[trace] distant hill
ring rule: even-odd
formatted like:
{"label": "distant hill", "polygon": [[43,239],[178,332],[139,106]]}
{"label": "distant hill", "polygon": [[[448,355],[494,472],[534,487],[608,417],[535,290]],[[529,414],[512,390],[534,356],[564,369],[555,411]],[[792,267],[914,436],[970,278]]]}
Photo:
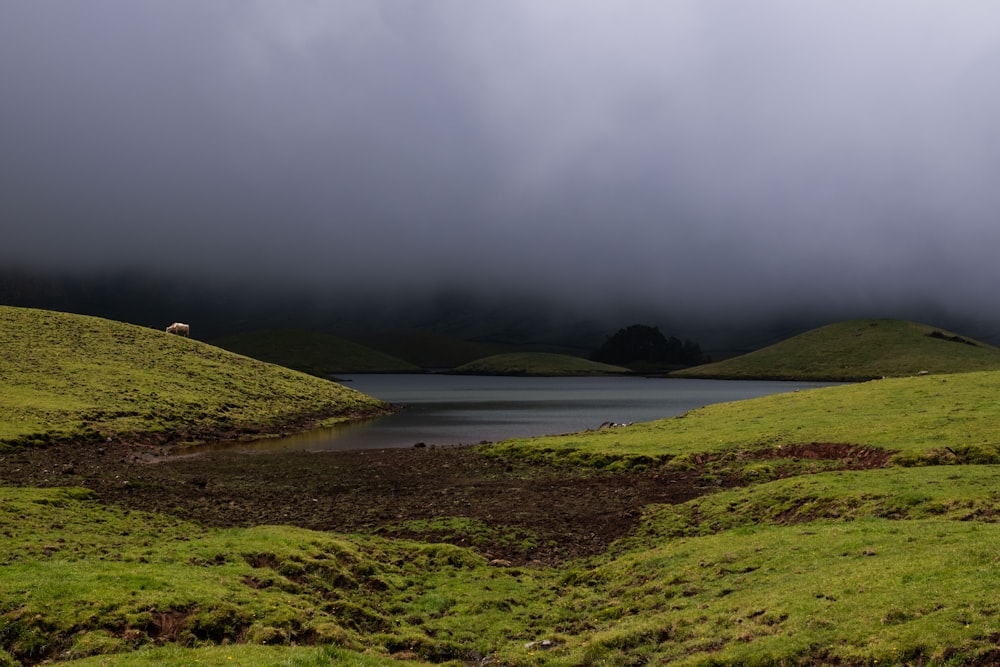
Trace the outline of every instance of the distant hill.
{"label": "distant hill", "polygon": [[538,352],[522,352],[495,355],[476,360],[457,367],[452,372],[460,374],[481,375],[545,376],[582,376],[626,374],[632,372],[626,368],[602,363],[567,355]]}
{"label": "distant hill", "polygon": [[250,332],[227,336],[211,341],[215,345],[237,353],[304,372],[321,377],[329,377],[339,373],[404,372],[416,372],[420,370],[418,366],[399,358],[343,338],[317,331],[294,329],[282,329]]}
{"label": "distant hill", "polygon": [[842,322],[818,328],[767,347],[735,358],[674,372],[671,377],[727,379],[770,379],[856,381],[885,377],[901,377],[925,372],[938,374],[1000,369],[1000,348],[927,325],[908,321],[887,319],[862,319]]}
{"label": "distant hill", "polygon": [[476,343],[422,330],[403,330],[381,333],[375,333],[351,337],[357,342],[409,362],[425,369],[450,369],[483,357],[507,351],[502,346]]}
{"label": "distant hill", "polygon": [[53,440],[93,440],[107,438],[172,443],[208,438],[237,438],[249,434],[271,434],[299,426],[303,421],[353,418],[387,412],[386,404],[333,382],[232,353],[198,341],[147,328],[94,317],[41,310],[0,306],[0,376],[4,385],[0,397],[0,445],[44,444]]}

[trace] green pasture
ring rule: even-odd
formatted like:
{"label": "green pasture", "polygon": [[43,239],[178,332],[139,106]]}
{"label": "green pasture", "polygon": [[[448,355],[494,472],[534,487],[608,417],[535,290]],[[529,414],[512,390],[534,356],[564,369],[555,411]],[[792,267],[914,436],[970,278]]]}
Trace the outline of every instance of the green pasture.
{"label": "green pasture", "polygon": [[461,365],[451,371],[459,374],[517,376],[584,376],[619,375],[631,373],[629,369],[563,354],[536,352],[518,352],[493,355]]}
{"label": "green pasture", "polygon": [[591,629],[567,642],[569,658],[564,664],[621,664],[641,658],[652,663],[691,664],[912,664],[920,659],[940,663],[982,655],[994,650],[1000,625],[1000,607],[993,592],[1000,581],[998,530],[996,524],[873,519],[847,522],[827,520],[792,526],[748,526],[704,537],[675,539],[645,550],[632,551],[574,575],[591,585],[574,589],[577,605],[591,605]]}
{"label": "green pasture", "polygon": [[492,565],[473,551],[451,546],[272,527],[232,530],[208,529],[177,519],[104,507],[84,489],[0,489],[0,568],[0,640],[9,664],[46,658],[68,665],[228,664],[263,665],[389,664],[390,659],[459,665],[489,657],[498,664],[551,666],[655,664],[716,665],[831,663],[854,665],[897,664],[963,664],[992,655],[1000,632],[1000,546],[998,465],[965,465],[822,473],[725,491],[679,505],[648,507],[640,529],[601,556],[555,568],[515,568]]}
{"label": "green pasture", "polygon": [[[870,381],[706,407],[678,417],[625,427],[481,446],[490,456],[527,458],[565,466],[568,474],[595,467],[628,475],[644,469],[696,470],[706,494],[683,504],[645,507],[637,528],[601,555],[552,567],[513,567],[487,558],[491,543],[530,545],[537,535],[456,515],[386,527],[384,535],[340,535],[281,526],[218,530],[175,517],[110,507],[87,488],[0,488],[0,665],[126,666],[219,664],[285,666],[424,664],[565,667],[581,665],[968,665],[1000,662],[1000,406],[1000,371],[978,371]],[[344,416],[382,408],[379,404],[330,382],[242,357],[190,340],[98,319],[0,307],[0,440],[9,447],[127,433],[165,433],[177,439],[224,426],[236,432],[274,428],[292,415]],[[886,455],[889,468],[840,471],[845,462],[805,456],[815,443],[839,443]],[[468,549],[435,542],[458,535],[467,540]],[[975,346],[928,336],[928,340],[960,350]],[[421,542],[390,538],[395,531],[426,536]]]}
{"label": "green pasture", "polygon": [[39,444],[55,440],[158,435],[176,442],[218,432],[269,433],[308,416],[335,420],[383,412],[385,404],[335,383],[234,354],[188,338],[99,318],[46,311],[0,306],[0,445]]}
{"label": "green pasture", "polygon": [[160,667],[164,665],[183,665],[187,667],[211,667],[220,666],[243,667],[331,667],[403,667],[426,664],[398,658],[368,655],[358,652],[335,648],[328,645],[295,647],[248,644],[207,645],[200,648],[188,648],[172,645],[149,647],[123,654],[103,655],[60,663],[74,667]]}
{"label": "green pasture", "polygon": [[929,325],[893,319],[861,319],[836,323],[813,330],[739,357],[673,372],[672,377],[693,377],[715,379],[771,379],[853,381],[889,377],[911,376],[923,372],[938,374],[1000,370],[1000,348]]}
{"label": "green pasture", "polygon": [[208,646],[200,648],[189,648],[167,645],[139,650],[121,655],[92,657],[61,664],[77,667],[159,667],[163,665],[183,665],[187,667],[210,667],[219,666],[242,667],[331,667],[404,667],[427,664],[421,661],[408,660],[400,655],[393,657],[375,655],[335,648],[329,645],[319,646],[284,647],[248,644],[235,644],[223,646]]}
{"label": "green pasture", "polygon": [[102,506],[86,489],[0,489],[0,647],[10,659],[29,662],[129,653],[168,644],[191,649],[232,644],[273,645],[320,644],[378,656],[405,655],[438,661],[461,660],[476,653],[490,652],[518,637],[531,636],[545,628],[529,612],[554,581],[552,572],[507,569],[492,565],[472,551],[448,545],[330,534],[277,526],[227,530],[205,528],[175,518]]}
{"label": "green pasture", "polygon": [[577,434],[508,441],[485,446],[483,450],[497,456],[518,456],[577,464],[620,467],[666,463],[691,466],[699,459],[729,461],[735,465],[778,447],[816,443],[845,443],[888,450],[897,464],[1000,462],[1000,371],[890,379],[780,394],[762,398],[708,406],[671,418],[625,427]]}

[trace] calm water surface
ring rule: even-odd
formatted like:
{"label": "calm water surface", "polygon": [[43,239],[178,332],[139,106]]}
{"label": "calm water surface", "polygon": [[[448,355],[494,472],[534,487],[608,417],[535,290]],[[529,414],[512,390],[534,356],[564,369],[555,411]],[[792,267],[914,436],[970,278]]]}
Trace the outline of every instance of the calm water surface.
{"label": "calm water surface", "polygon": [[396,414],[356,424],[350,424],[279,439],[271,439],[239,445],[244,448],[328,450],[410,447],[420,442],[430,445],[472,444],[513,438],[568,433],[598,428],[604,422],[622,423],[647,421],[674,416],[705,405],[824,386],[830,383],[702,380],[626,377],[570,378],[481,377],[427,374],[419,375],[353,375],[341,377],[345,385],[391,403],[406,406]]}

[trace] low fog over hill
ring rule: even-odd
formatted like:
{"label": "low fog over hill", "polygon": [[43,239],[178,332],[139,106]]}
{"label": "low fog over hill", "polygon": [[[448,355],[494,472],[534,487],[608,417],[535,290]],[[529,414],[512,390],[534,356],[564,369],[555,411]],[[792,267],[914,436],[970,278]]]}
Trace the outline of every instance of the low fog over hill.
{"label": "low fog over hill", "polygon": [[[37,307],[101,316],[159,329],[176,320],[192,323],[192,336],[206,341],[228,334],[265,329],[309,328],[347,336],[363,336],[403,330],[420,330],[466,340],[532,350],[564,352],[586,356],[620,328],[636,322],[659,327],[665,335],[697,341],[705,352],[717,358],[765,346],[820,325],[852,317],[852,309],[803,309],[777,316],[718,313],[711,317],[682,317],[668,309],[616,303],[596,298],[591,302],[563,302],[540,295],[489,293],[457,289],[397,291],[338,288],[323,289],[270,284],[159,276],[139,271],[99,272],[63,274],[0,270],[0,304]],[[926,322],[990,342],[1000,339],[994,325],[957,313],[914,305],[874,313]]]}
{"label": "low fog over hill", "polygon": [[165,320],[191,319],[203,333],[290,320],[342,328],[431,327],[464,336],[593,344],[593,338],[638,321],[711,348],[762,344],[825,322],[864,316],[925,320],[989,340],[999,331],[995,293],[1000,278],[998,209],[1000,6],[994,3],[832,2],[605,2],[401,3],[355,0],[327,3],[90,0],[84,3],[0,2],[0,139],[0,268],[104,273],[102,278],[56,281],[47,301],[158,326]]}

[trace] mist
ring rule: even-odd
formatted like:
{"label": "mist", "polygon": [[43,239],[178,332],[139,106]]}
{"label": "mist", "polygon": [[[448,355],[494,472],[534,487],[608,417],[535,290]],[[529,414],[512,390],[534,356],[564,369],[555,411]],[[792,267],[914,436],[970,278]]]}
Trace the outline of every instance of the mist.
{"label": "mist", "polygon": [[995,327],[1000,161],[1000,6],[990,2],[625,1],[467,3],[463,1],[228,2],[92,0],[86,3],[7,2],[0,5],[0,230],[0,265],[13,269],[92,272],[126,270],[262,289],[300,290],[324,301],[391,294],[382,308],[455,289],[485,300],[526,295],[579,312],[661,316],[693,331],[861,316],[934,317]]}

